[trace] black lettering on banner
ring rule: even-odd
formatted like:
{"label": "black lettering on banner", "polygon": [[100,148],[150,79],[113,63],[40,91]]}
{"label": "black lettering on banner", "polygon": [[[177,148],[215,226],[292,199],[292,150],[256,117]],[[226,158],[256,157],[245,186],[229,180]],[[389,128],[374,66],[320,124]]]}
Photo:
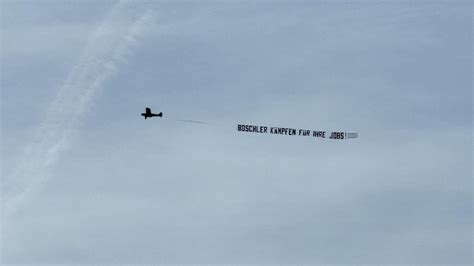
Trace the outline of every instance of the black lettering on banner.
{"label": "black lettering on banner", "polygon": [[[243,132],[261,133],[263,134],[267,133],[272,134],[288,135],[311,136],[321,138],[326,138],[325,131],[315,131],[303,129],[299,129],[280,127],[271,127],[255,125],[249,125],[237,124],[237,130]],[[329,139],[349,139],[358,137],[358,133],[350,132],[351,133],[345,132],[341,132],[335,131],[337,132],[330,132]]]}
{"label": "black lettering on banner", "polygon": [[[325,138],[325,131],[313,131],[313,137],[316,137]],[[308,130],[308,134],[309,136],[309,132]]]}
{"label": "black lettering on banner", "polygon": [[330,140],[331,139],[344,139],[344,132],[331,132]]}

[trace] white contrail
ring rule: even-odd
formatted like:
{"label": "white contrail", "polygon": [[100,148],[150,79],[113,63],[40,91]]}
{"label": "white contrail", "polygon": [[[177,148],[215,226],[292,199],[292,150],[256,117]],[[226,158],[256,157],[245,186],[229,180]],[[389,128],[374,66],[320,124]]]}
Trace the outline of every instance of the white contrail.
{"label": "white contrail", "polygon": [[137,39],[154,19],[153,11],[148,10],[138,17],[129,11],[130,3],[122,1],[115,5],[89,40],[77,64],[70,73],[51,104],[36,133],[34,140],[26,148],[25,155],[11,174],[4,181],[3,192],[4,214],[8,216],[40,190],[50,177],[50,171],[63,151],[67,149],[94,97],[102,88],[105,81],[115,74],[120,63],[125,61]]}

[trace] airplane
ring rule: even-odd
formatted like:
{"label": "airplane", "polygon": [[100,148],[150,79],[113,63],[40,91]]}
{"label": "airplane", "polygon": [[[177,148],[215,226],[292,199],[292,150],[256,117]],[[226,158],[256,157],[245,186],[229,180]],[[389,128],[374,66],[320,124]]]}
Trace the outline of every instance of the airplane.
{"label": "airplane", "polygon": [[159,114],[152,113],[150,108],[147,107],[145,110],[145,113],[141,113],[142,117],[143,115],[145,120],[146,119],[149,117],[154,117],[156,116],[161,117],[163,116],[162,112],[158,113]]}

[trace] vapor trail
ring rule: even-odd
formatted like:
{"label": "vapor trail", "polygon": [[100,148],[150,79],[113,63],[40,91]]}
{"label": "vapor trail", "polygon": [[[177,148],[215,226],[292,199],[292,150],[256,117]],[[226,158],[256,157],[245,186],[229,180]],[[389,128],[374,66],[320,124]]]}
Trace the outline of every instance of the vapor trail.
{"label": "vapor trail", "polygon": [[105,81],[117,73],[118,66],[126,60],[138,38],[142,35],[147,26],[153,22],[154,14],[150,11],[143,12],[137,15],[130,7],[132,3],[121,1],[115,5],[89,39],[76,66],[71,71],[50,106],[38,128],[33,141],[27,146],[23,157],[11,174],[4,179],[4,214],[8,216],[16,211],[21,204],[25,203],[37,193],[50,177],[50,171],[64,150],[68,148],[95,96],[103,87]]}

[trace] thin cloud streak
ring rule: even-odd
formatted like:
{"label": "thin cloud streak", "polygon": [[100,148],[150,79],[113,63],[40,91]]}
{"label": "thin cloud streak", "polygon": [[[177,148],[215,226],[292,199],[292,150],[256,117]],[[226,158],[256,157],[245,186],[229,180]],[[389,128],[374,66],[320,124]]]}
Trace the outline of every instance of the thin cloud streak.
{"label": "thin cloud streak", "polygon": [[94,98],[104,87],[104,82],[116,74],[120,64],[125,62],[139,38],[147,27],[152,23],[155,16],[152,11],[147,10],[137,19],[127,12],[128,2],[122,1],[115,5],[89,40],[77,64],[70,73],[67,79],[55,97],[36,133],[34,140],[26,147],[24,156],[10,175],[5,179],[4,194],[4,213],[7,217],[15,212],[21,205],[25,203],[38,193],[51,176],[50,171],[64,151],[71,146],[71,142],[92,103]]}

